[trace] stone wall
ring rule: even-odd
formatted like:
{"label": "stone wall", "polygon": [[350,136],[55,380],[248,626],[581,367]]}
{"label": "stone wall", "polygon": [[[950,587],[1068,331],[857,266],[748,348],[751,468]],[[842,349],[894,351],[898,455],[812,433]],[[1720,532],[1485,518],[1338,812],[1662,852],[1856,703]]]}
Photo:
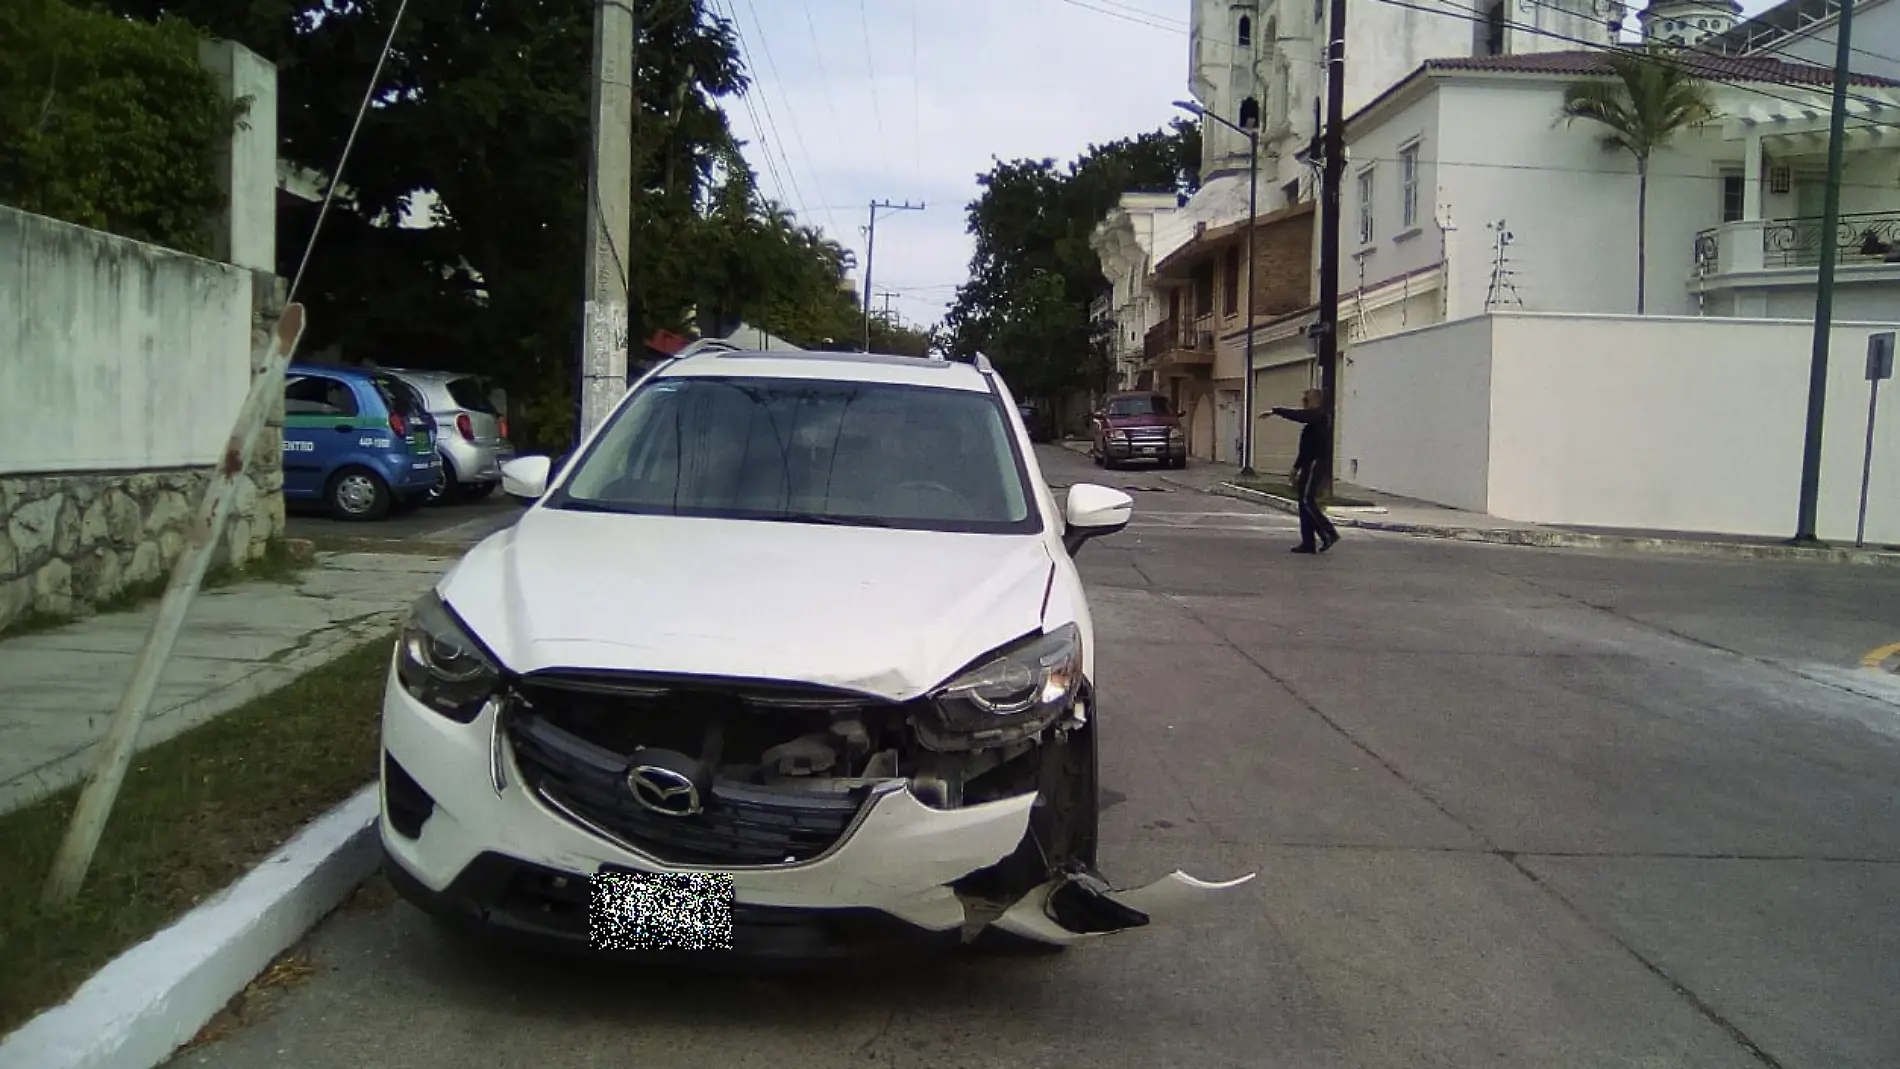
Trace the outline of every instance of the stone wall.
{"label": "stone wall", "polygon": [[[131,588],[150,585],[164,577],[178,560],[212,472],[209,467],[126,473],[80,473],[31,476],[0,475],[0,632],[30,617],[77,617]],[[244,563],[261,556],[270,540],[284,534],[281,472],[257,464],[242,480],[212,567]],[[275,428],[260,443],[259,453],[274,459],[279,447]]]}

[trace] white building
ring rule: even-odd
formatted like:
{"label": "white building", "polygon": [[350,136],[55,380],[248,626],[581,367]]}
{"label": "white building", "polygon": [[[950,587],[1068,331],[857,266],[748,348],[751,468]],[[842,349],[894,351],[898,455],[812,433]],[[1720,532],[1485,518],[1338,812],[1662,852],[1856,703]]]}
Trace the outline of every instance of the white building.
{"label": "white building", "polygon": [[[1317,196],[1317,173],[1306,157],[1323,121],[1327,0],[1195,0],[1190,21],[1189,88],[1195,102],[1228,122],[1248,127],[1257,119],[1262,134],[1258,210],[1263,215]],[[1475,0],[1469,9],[1484,11],[1484,18],[1461,17],[1458,5],[1431,12],[1371,0],[1348,0],[1345,112],[1352,115],[1430,59],[1553,52],[1580,47],[1575,41],[1612,44],[1626,9],[1616,0]],[[1183,210],[1185,235],[1200,221],[1214,227],[1246,216],[1249,140],[1220,122],[1203,122],[1202,187]]]}
{"label": "white building", "polygon": [[1138,383],[1145,334],[1167,315],[1167,306],[1148,284],[1156,261],[1180,242],[1157,250],[1157,229],[1165,240],[1169,239],[1167,222],[1178,209],[1176,194],[1127,193],[1095,229],[1090,240],[1110,284],[1109,314],[1114,323],[1110,352],[1120,388],[1134,388]]}
{"label": "white building", "polygon": [[[1601,52],[1430,61],[1348,122],[1349,162],[1342,198],[1342,323],[1348,338],[1368,338],[1493,310],[1626,314],[1636,310],[1636,163],[1627,152],[1606,150],[1595,124],[1558,120],[1565,88],[1579,78],[1606,73]],[[1680,135],[1650,160],[1645,309],[1648,314],[1812,317],[1826,151],[1829,70],[1762,57],[1702,60],[1684,55],[1707,76],[1721,118]],[[1900,115],[1893,81],[1858,75],[1854,80],[1835,309],[1841,319],[1885,318],[1900,302],[1900,262],[1889,263],[1889,247],[1900,246]]]}
{"label": "white building", "polygon": [[1653,0],[1638,16],[1642,39],[1646,41],[1676,46],[1691,47],[1697,46],[1707,39],[1724,33],[1734,27],[1742,10],[1738,0]]}
{"label": "white building", "polygon": [[[1724,55],[1765,55],[1831,67],[1835,62],[1838,38],[1836,34],[1841,6],[1840,0],[1788,0],[1719,35],[1702,41],[1701,49]],[[1849,70],[1855,73],[1900,79],[1900,6],[1888,0],[1862,0],[1855,4]]]}

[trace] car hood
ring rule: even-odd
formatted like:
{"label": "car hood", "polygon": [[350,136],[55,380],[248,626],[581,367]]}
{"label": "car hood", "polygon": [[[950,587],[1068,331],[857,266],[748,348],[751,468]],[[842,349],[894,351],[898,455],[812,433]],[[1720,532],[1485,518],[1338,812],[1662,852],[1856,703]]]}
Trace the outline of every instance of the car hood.
{"label": "car hood", "polygon": [[506,668],[522,673],[557,667],[642,671],[807,682],[903,701],[927,692],[986,652],[1038,629],[1054,562],[1037,535],[970,535],[806,524],[571,512],[537,507],[512,527],[484,541],[442,578],[437,592]]}
{"label": "car hood", "polygon": [[1143,415],[1113,416],[1105,417],[1107,425],[1113,428],[1124,429],[1143,427],[1172,426],[1178,425],[1178,417],[1156,414],[1141,414]]}

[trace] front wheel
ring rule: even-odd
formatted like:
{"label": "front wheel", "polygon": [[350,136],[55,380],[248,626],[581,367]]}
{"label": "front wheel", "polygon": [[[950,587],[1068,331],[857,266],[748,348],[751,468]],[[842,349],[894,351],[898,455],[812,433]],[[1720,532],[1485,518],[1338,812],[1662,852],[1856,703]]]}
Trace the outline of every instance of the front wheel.
{"label": "front wheel", "polygon": [[374,472],[362,467],[346,467],[333,475],[326,488],[324,501],[331,515],[336,519],[348,522],[380,520],[387,516],[393,504],[393,498],[387,483]]}
{"label": "front wheel", "polygon": [[[1039,804],[1032,809],[1029,834],[1016,852],[998,864],[995,875],[1015,892],[1024,893],[1048,881],[1055,871],[1077,864],[1092,870],[1098,865],[1100,809],[1099,786],[1099,736],[1095,706],[1091,698],[1086,725],[1068,734],[1061,742],[1046,742],[1038,778]],[[988,926],[970,943],[971,949],[983,953],[1014,955],[1039,955],[1061,953],[1065,948]]]}

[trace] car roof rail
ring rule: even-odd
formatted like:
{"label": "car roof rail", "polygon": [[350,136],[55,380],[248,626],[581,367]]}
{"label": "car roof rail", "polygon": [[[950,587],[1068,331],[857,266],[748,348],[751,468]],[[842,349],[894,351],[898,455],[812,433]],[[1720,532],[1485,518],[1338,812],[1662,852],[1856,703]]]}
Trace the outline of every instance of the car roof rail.
{"label": "car roof rail", "polygon": [[708,338],[700,338],[689,343],[673,355],[675,359],[682,359],[708,352],[720,352],[735,353],[745,351],[742,347],[724,339]]}
{"label": "car roof rail", "polygon": [[977,352],[974,357],[972,362],[978,371],[983,374],[988,375],[992,374],[994,369],[988,357],[983,352]]}

